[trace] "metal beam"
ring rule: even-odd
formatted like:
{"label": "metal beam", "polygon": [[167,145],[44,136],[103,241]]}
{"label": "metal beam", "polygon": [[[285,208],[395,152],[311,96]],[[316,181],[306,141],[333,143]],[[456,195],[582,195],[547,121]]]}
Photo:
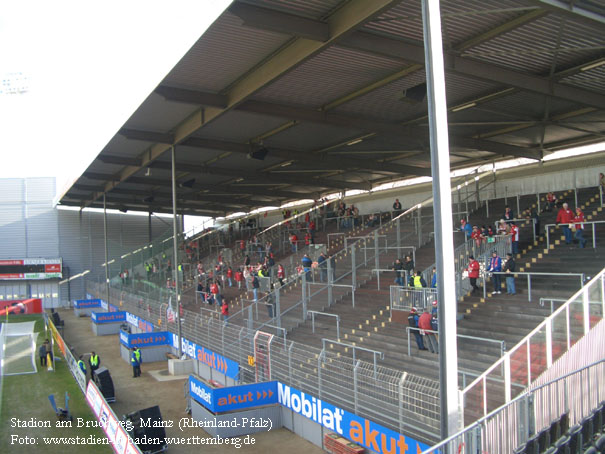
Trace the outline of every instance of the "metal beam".
{"label": "metal beam", "polygon": [[[297,161],[313,163],[325,168],[341,170],[355,170],[384,171],[405,174],[420,176],[430,176],[430,169],[404,165],[382,163],[375,160],[348,158],[345,160],[338,158],[332,158],[326,155],[318,155],[307,151],[295,150],[271,147],[267,147],[271,156],[276,156],[288,160],[292,159]],[[246,154],[251,151],[250,145],[212,139],[193,137],[184,142],[184,145]]]}
{"label": "metal beam", "polygon": [[[360,118],[342,114],[322,112],[298,106],[294,107],[259,101],[248,101],[237,107],[241,110],[303,121],[308,121],[323,124],[327,123],[337,126],[358,128],[367,132],[376,132],[380,134],[393,136],[410,143],[419,144],[424,150],[428,141],[428,132],[424,128],[420,131],[416,128],[405,128],[397,124],[384,122],[374,119]],[[450,141],[459,146],[501,154],[505,154],[533,159],[540,159],[538,151],[521,147],[484,140],[480,140],[464,137],[453,136]],[[422,169],[429,172],[425,173],[430,175],[430,169]],[[393,168],[390,163],[384,166]],[[411,169],[421,169],[417,167]]]}
{"label": "metal beam", "polygon": [[559,0],[528,0],[528,3],[539,6],[551,12],[567,16],[569,18],[577,20],[597,27],[605,30],[605,17],[601,14],[579,6],[574,5],[575,2],[567,2]]}
{"label": "metal beam", "polygon": [[106,164],[125,165],[134,165],[132,166],[140,165],[142,159],[134,157],[129,157],[114,155],[109,155],[101,153],[97,159],[102,162]]}
{"label": "metal beam", "polygon": [[[179,144],[203,127],[221,116],[231,108],[242,102],[264,87],[313,56],[329,47],[331,44],[399,2],[399,0],[350,0],[331,15],[327,21],[330,35],[326,42],[320,42],[301,38],[297,38],[259,64],[233,84],[225,95],[229,101],[228,107],[224,108],[209,107],[196,111],[174,128],[174,139],[172,143],[158,142],[141,155],[142,161],[141,166],[128,166],[121,171],[117,180],[109,182],[104,186],[106,192],[136,173],[142,167],[146,166],[170,149],[171,144]],[[102,192],[96,192],[92,197],[89,204],[101,196]]]}
{"label": "metal beam", "polygon": [[[127,208],[123,204],[107,202],[108,209],[109,208],[118,210],[123,209],[134,211],[160,213],[172,213],[172,207],[170,206],[150,205],[140,204],[131,204]],[[189,208],[183,209],[183,207],[179,207],[179,214],[187,214],[199,216],[207,216],[211,217],[222,216],[228,214],[228,211],[222,210],[213,211],[199,208]],[[82,202],[67,200],[62,200],[59,204],[66,206],[75,206],[81,208],[87,208],[82,206]],[[93,203],[89,204],[89,208],[103,208],[102,201],[96,201]]]}
{"label": "metal beam", "polygon": [[119,130],[119,134],[130,140],[136,140],[149,142],[166,144],[170,144],[174,142],[174,135],[169,133],[165,133],[159,132],[138,130],[126,128],[122,128]]}
{"label": "metal beam", "polygon": [[[605,95],[580,88],[554,82],[545,77],[513,71],[490,63],[482,62],[458,56],[454,53],[450,53],[445,56],[445,67],[446,71],[481,80],[493,82],[545,95],[553,96],[570,101],[600,108],[605,108]],[[423,46],[365,32],[357,31],[339,41],[339,45],[364,51],[383,55],[410,63],[424,64]]]}
{"label": "metal beam", "polygon": [[205,106],[224,108],[228,105],[228,100],[226,96],[218,94],[174,87],[163,85],[159,85],[154,91],[169,101]]}
{"label": "metal beam", "polygon": [[264,29],[308,39],[323,42],[328,41],[330,34],[329,25],[326,23],[283,12],[271,9],[240,2],[234,2],[229,6],[228,11],[243,20],[244,25],[256,28]]}

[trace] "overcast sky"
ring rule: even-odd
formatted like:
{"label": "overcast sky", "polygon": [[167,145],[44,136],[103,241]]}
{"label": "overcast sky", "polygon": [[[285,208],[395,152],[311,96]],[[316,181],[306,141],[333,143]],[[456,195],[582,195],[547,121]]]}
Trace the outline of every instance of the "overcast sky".
{"label": "overcast sky", "polygon": [[102,2],[67,0],[16,0],[3,2],[0,20],[0,78],[12,73],[23,73],[28,79],[29,91],[23,94],[0,95],[0,140],[1,154],[0,177],[57,176],[58,190],[79,176],[131,114],[227,6],[232,0],[106,0]]}

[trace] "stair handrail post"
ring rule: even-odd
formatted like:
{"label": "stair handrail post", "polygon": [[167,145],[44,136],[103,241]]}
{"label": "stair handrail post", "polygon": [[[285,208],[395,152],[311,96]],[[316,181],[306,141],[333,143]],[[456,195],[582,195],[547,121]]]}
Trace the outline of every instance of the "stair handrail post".
{"label": "stair handrail post", "polygon": [[517,212],[518,217],[520,214],[520,196],[521,195],[517,194],[516,198]]}
{"label": "stair handrail post", "polygon": [[[578,207],[578,189],[576,185],[574,188],[574,195],[575,207]],[[575,170],[574,172],[574,178],[575,176]]]}
{"label": "stair handrail post", "polygon": [[478,210],[480,206],[480,191],[479,178],[478,173],[479,175],[479,170],[478,167],[475,171],[475,175],[474,179],[475,183],[475,189],[476,205],[476,209]]}
{"label": "stair handrail post", "polygon": [[358,370],[360,363],[360,361],[356,361],[353,370],[353,381],[354,407],[354,411],[356,415],[358,411]]}
{"label": "stair handrail post", "polygon": [[550,250],[550,230],[549,225],[547,225],[545,226],[546,234],[546,240],[547,250]]}
{"label": "stair handrail post", "polygon": [[534,218],[532,218],[532,229],[533,241],[535,244],[536,238],[536,219]]}
{"label": "stair handrail post", "polygon": [[541,207],[540,204],[540,194],[538,191],[537,196],[537,210],[539,214],[540,212]]}
{"label": "stair handrail post", "polygon": [[293,342],[292,341],[290,345],[288,348],[288,366],[289,380],[289,384],[291,385],[293,381],[292,376],[292,349],[295,343]]}
{"label": "stair handrail post", "polygon": [[592,239],[593,249],[596,249],[596,224],[594,223],[592,223]]}
{"label": "stair handrail post", "polygon": [[327,266],[327,284],[328,302],[328,306],[331,306],[333,303],[333,276],[331,262],[331,257],[326,258]]}
{"label": "stair handrail post", "polygon": [[275,312],[274,316],[276,317],[276,322],[277,326],[281,328],[281,316],[280,295],[280,289],[279,287],[274,290],[275,306]]}
{"label": "stair handrail post", "polygon": [[485,202],[486,210],[486,217],[488,217],[488,219],[490,215],[489,214],[489,199],[486,198]]}
{"label": "stair handrail post", "polygon": [[357,270],[356,263],[356,255],[355,248],[356,250],[355,244],[352,244],[350,248],[351,249],[351,253],[352,273],[352,284],[353,288],[356,288],[356,268]]}
{"label": "stair handrail post", "polygon": [[406,327],[407,337],[407,342],[408,356],[411,356],[411,333],[410,327]]}
{"label": "stair handrail post", "polygon": [[[375,267],[378,271],[380,268],[379,251],[379,247],[378,240],[379,242],[378,232],[376,229],[374,232],[374,237],[375,259]],[[381,272],[377,271],[377,287],[379,291],[380,289],[380,273]]]}
{"label": "stair handrail post", "polygon": [[340,322],[340,316],[338,315],[336,316],[337,332],[337,340],[340,341],[340,328],[339,330]]}
{"label": "stair handrail post", "polygon": [[531,274],[527,274],[528,286],[528,301],[530,302],[532,301],[531,296]]}
{"label": "stair handrail post", "polygon": [[422,247],[422,225],[421,218],[422,208],[422,204],[417,205],[418,221],[418,248]]}
{"label": "stair handrail post", "polygon": [[584,335],[588,334],[590,330],[590,316],[589,297],[588,288],[584,288],[582,295],[583,313]]}
{"label": "stair handrail post", "polygon": [[399,429],[400,433],[403,433],[404,428],[403,419],[403,385],[407,376],[407,372],[402,372],[402,374],[401,378],[398,382],[398,391],[399,397],[398,401],[399,417]]}
{"label": "stair handrail post", "polygon": [[302,283],[301,282],[302,298],[302,315],[303,320],[307,320],[307,299],[308,297],[307,292],[309,291],[306,279],[306,274],[304,271],[301,275]]}
{"label": "stair handrail post", "polygon": [[401,247],[401,217],[397,217],[396,222],[396,235],[397,253],[398,257],[402,256],[401,255],[401,252],[399,248]]}
{"label": "stair handrail post", "polygon": [[311,313],[312,319],[312,333],[315,333],[315,311],[308,311]]}

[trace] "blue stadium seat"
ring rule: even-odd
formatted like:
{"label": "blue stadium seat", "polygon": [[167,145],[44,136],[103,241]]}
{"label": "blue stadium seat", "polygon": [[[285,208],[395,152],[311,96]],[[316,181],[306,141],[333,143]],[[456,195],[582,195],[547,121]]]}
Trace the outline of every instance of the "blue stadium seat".
{"label": "blue stadium seat", "polygon": [[558,450],[558,453],[563,454],[567,454],[569,451],[569,447],[570,437],[566,435],[563,435],[556,441],[555,446]]}
{"label": "blue stadium seat", "polygon": [[569,442],[569,454],[582,454],[583,441],[582,437],[582,433],[583,425],[578,424],[569,429],[568,434],[570,439]]}
{"label": "blue stadium seat", "polygon": [[542,453],[544,454],[560,454],[560,452],[558,448],[554,446],[549,447],[547,450]]}
{"label": "blue stadium seat", "polygon": [[595,443],[595,446],[600,454],[605,454],[605,435],[601,435],[597,440]]}
{"label": "blue stadium seat", "polygon": [[583,453],[584,454],[598,454],[598,453],[597,449],[593,446],[588,447]]}
{"label": "blue stadium seat", "polygon": [[550,432],[550,427],[545,429],[544,429],[538,433],[536,437],[538,444],[538,453],[542,453],[547,450],[550,445],[551,445]]}
{"label": "blue stadium seat", "polygon": [[527,454],[526,450],[527,444],[528,443],[525,443],[518,447],[513,451],[514,453],[515,454]]}
{"label": "blue stadium seat", "polygon": [[591,443],[593,441],[594,431],[594,425],[595,414],[591,412],[591,414],[582,419],[581,423],[582,427],[582,439],[584,445]]}

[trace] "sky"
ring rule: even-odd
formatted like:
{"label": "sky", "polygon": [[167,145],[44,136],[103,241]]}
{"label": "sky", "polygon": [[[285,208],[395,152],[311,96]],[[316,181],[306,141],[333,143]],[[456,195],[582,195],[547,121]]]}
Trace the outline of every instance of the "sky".
{"label": "sky", "polygon": [[232,0],[106,0],[100,3],[77,0],[16,0],[3,3],[0,20],[0,79],[11,73],[22,73],[27,79],[28,91],[23,94],[0,94],[0,178],[56,176],[58,193],[80,175],[132,113],[228,5]]}

